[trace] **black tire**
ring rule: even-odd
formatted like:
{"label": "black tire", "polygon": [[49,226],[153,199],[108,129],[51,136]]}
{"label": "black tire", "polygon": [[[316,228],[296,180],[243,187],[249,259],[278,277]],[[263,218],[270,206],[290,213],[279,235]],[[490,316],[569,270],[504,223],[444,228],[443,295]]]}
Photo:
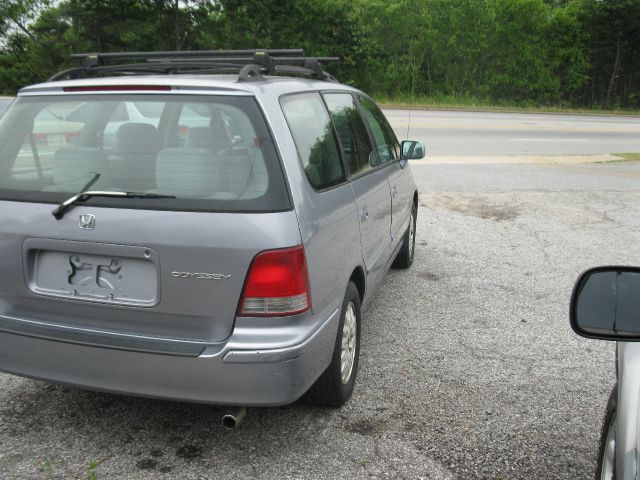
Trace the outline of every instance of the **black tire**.
{"label": "black tire", "polygon": [[614,436],[617,423],[617,405],[618,385],[616,384],[613,388],[608,401],[600,437],[597,463],[595,475],[595,480],[607,479],[613,480],[616,478],[615,467],[615,449],[614,451],[612,471],[610,471],[610,476],[602,470],[605,465],[605,457],[609,436],[612,428]]}
{"label": "black tire", "polygon": [[404,235],[403,242],[401,249],[393,263],[392,267],[407,269],[412,265],[415,251],[415,231],[417,216],[417,208],[415,204],[412,207],[410,224]]}
{"label": "black tire", "polygon": [[[346,291],[342,306],[341,314],[331,363],[310,389],[307,395],[308,399],[316,405],[328,407],[339,407],[345,404],[351,397],[354,389],[359,360],[361,321],[361,309],[359,293],[353,282],[349,282]],[[343,383],[341,369],[342,341],[344,333],[345,320],[350,304],[352,306],[355,317],[355,357],[347,381]]]}

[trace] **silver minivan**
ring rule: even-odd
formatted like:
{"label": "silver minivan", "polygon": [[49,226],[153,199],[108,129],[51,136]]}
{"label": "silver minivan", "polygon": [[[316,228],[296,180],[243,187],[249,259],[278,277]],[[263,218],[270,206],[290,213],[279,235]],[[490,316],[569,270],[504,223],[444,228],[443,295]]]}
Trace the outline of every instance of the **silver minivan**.
{"label": "silver minivan", "polygon": [[0,118],[2,115],[11,104],[13,102],[14,98],[12,97],[0,96]]}
{"label": "silver minivan", "polygon": [[420,142],[399,142],[381,111],[366,94],[337,82],[320,68],[320,62],[290,50],[85,55],[82,66],[62,73],[48,82],[23,88],[0,123],[0,371],[97,390],[167,399],[240,406],[289,404],[305,394],[321,405],[340,406],[351,397],[358,367],[362,313],[391,264],[407,268],[413,262],[418,194],[407,160],[425,156]]}

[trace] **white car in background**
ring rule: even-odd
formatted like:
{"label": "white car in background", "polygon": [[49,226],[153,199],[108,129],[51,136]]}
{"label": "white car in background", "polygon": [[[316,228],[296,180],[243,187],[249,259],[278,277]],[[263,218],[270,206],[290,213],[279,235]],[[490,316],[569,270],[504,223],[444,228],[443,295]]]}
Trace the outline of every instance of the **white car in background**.
{"label": "white car in background", "polygon": [[[102,142],[103,148],[117,149],[116,138],[118,130],[123,124],[128,123],[148,124],[157,127],[159,122],[163,106],[162,102],[146,102],[120,101],[114,110],[104,129]],[[88,119],[95,115],[94,110],[95,104],[86,102],[81,104],[63,118],[65,122],[79,123],[84,125]]]}

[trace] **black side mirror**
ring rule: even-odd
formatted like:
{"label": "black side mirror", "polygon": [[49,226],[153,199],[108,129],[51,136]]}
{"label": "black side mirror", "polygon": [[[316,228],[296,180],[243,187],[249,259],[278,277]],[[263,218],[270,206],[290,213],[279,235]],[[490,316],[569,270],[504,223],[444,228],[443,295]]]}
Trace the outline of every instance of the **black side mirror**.
{"label": "black side mirror", "polygon": [[576,333],[584,337],[600,339],[630,341],[640,341],[640,268],[636,267],[616,266],[606,266],[588,270],[580,275],[574,287],[571,299],[570,310],[570,320],[571,326]]}
{"label": "black side mirror", "polygon": [[406,140],[401,143],[401,159],[406,160],[415,160],[424,158],[425,154],[425,150],[424,146],[421,142],[417,141]]}

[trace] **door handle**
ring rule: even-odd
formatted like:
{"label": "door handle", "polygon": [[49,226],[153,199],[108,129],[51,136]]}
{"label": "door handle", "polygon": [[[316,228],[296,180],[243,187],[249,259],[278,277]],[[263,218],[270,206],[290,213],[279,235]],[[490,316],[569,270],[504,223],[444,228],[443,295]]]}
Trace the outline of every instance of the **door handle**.
{"label": "door handle", "polygon": [[361,210],[360,217],[361,223],[365,223],[368,219],[369,215],[368,209],[366,207]]}

